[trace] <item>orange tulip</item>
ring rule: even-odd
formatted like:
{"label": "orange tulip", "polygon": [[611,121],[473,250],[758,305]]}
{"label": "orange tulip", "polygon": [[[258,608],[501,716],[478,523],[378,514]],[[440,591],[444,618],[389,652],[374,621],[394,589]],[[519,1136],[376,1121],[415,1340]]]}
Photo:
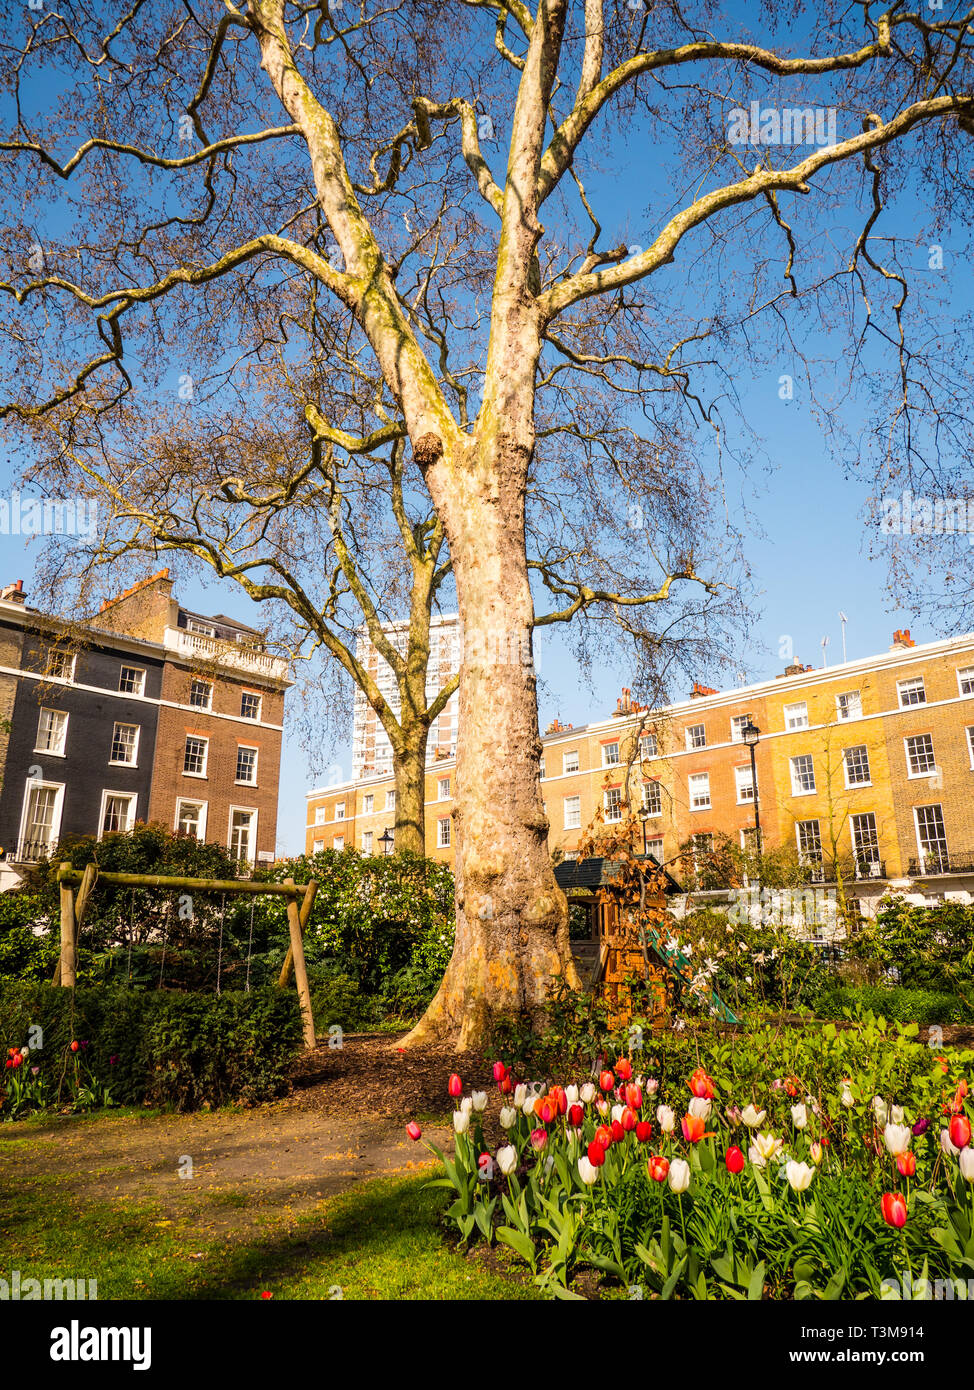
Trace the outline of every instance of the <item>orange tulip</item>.
{"label": "orange tulip", "polygon": [[705,1136],[705,1121],[695,1116],[687,1115],[681,1120],[681,1124],[684,1138],[687,1142],[696,1143]]}
{"label": "orange tulip", "polygon": [[688,1083],[694,1096],[698,1098],[715,1098],[715,1085],[703,1068],[697,1068],[691,1076]]}
{"label": "orange tulip", "polygon": [[653,1180],[658,1182],[662,1182],[666,1180],[669,1169],[669,1160],[664,1156],[651,1156],[647,1162],[647,1169],[649,1177]]}
{"label": "orange tulip", "polygon": [[911,1177],[915,1176],[916,1170],[916,1161],[915,1154],[910,1151],[896,1155],[896,1166],[900,1174],[905,1177]]}

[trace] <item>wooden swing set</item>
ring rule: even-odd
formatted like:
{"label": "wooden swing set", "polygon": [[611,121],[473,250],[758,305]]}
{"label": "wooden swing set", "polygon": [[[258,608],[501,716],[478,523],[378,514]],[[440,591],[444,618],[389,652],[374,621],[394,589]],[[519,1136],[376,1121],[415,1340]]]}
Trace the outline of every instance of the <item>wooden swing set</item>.
{"label": "wooden swing set", "polygon": [[113,886],[181,891],[191,894],[218,893],[225,895],[286,895],[290,942],[278,982],[280,989],[287,986],[293,969],[302,1016],[305,1049],[309,1051],[315,1048],[316,1040],[302,936],[310,918],[318,886],[314,879],[306,885],[296,885],[291,877],[280,883],[243,880],[214,880],[102,871],[92,862],[82,870],[75,869],[69,861],[61,861],[57,873],[60,896],[60,957],[51,984],[70,988],[76,985],[77,952],[80,927],[96,883]]}

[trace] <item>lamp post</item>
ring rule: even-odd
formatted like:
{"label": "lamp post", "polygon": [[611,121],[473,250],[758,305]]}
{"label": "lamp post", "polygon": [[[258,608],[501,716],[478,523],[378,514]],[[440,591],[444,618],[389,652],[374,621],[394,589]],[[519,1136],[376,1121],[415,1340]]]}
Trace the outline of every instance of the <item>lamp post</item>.
{"label": "lamp post", "polygon": [[756,851],[760,855],[761,843],[758,788],[756,775],[755,750],[760,738],[760,730],[748,716],[748,722],[743,727],[741,732],[743,741],[749,749],[752,775],[752,789],[754,808]]}
{"label": "lamp post", "polygon": [[390,828],[386,827],[382,836],[379,837],[379,842],[383,847],[383,855],[386,856],[392,853],[394,842],[394,834],[390,833]]}
{"label": "lamp post", "polygon": [[642,825],[644,848],[644,861],[648,856],[648,848],[647,827],[650,814],[648,808],[644,807],[638,813]]}

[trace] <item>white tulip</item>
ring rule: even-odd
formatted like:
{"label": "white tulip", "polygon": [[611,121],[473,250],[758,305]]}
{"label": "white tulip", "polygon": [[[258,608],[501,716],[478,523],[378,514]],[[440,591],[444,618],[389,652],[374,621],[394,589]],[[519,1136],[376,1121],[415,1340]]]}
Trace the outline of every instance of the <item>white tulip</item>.
{"label": "white tulip", "polygon": [[473,1107],[473,1101],[471,1097],[465,1095],[460,1102],[460,1111],[466,1115],[469,1116]]}
{"label": "white tulip", "polygon": [[462,1110],[453,1113],[453,1125],[455,1132],[459,1135],[467,1132],[469,1128],[469,1113]]}
{"label": "white tulip", "polygon": [[657,1109],[656,1114],[658,1122],[663,1133],[672,1133],[675,1127],[675,1114],[673,1110],[665,1105],[660,1105]]}
{"label": "white tulip", "polygon": [[872,1106],[877,1125],[884,1125],[888,1122],[889,1116],[888,1108],[885,1101],[878,1095],[873,1097]]}
{"label": "white tulip", "polygon": [[565,1088],[567,1103],[570,1106],[579,1102],[579,1090],[576,1085],[572,1084]]}
{"label": "white tulip", "polygon": [[590,1163],[586,1155],[582,1155],[578,1161],[578,1167],[580,1176],[583,1182],[589,1185],[593,1184],[597,1179],[599,1174],[599,1168]]}
{"label": "white tulip", "polygon": [[609,1112],[609,1107],[608,1103],[604,1098],[600,1097],[596,1103],[596,1107],[601,1117],[606,1117]]}
{"label": "white tulip", "polygon": [[513,1099],[513,1103],[516,1108],[521,1109],[524,1105],[527,1095],[527,1086],[523,1083],[519,1083],[515,1088]]}
{"label": "white tulip", "polygon": [[709,1098],[694,1097],[689,1101],[688,1112],[689,1114],[704,1121],[708,1119],[711,1111],[712,1103]]}
{"label": "white tulip", "polygon": [[903,1106],[892,1105],[890,1114],[892,1122],[897,1125],[902,1125],[905,1113]]}
{"label": "white tulip", "polygon": [[516,1148],[510,1145],[506,1145],[498,1149],[496,1155],[497,1164],[502,1174],[506,1176],[510,1174],[516,1168],[518,1157]]}
{"label": "white tulip", "polygon": [[482,1091],[472,1091],[471,1098],[474,1111],[481,1112],[486,1108],[487,1102],[487,1093]]}
{"label": "white tulip", "polygon": [[841,1096],[841,1104],[847,1108],[852,1108],[855,1103],[853,1094],[848,1086],[844,1086]]}
{"label": "white tulip", "polygon": [[657,1093],[659,1085],[658,1079],[654,1078],[651,1078],[646,1081],[645,1087],[645,1091],[648,1096],[653,1096]]}
{"label": "white tulip", "polygon": [[767,1133],[760,1133],[755,1136],[754,1142],[749,1149],[749,1157],[752,1163],[759,1167],[764,1166],[768,1160],[774,1158],[780,1151],[783,1146],[783,1141]]}
{"label": "white tulip", "polygon": [[802,1102],[791,1106],[791,1113],[794,1126],[799,1130],[803,1129],[807,1126],[808,1118],[806,1106]]}
{"label": "white tulip", "polygon": [[794,1191],[803,1191],[807,1189],[814,1175],[814,1169],[804,1162],[789,1161],[786,1166],[786,1175],[789,1183]]}
{"label": "white tulip", "polygon": [[581,1088],[580,1093],[580,1097],[583,1103],[590,1104],[595,1100],[597,1093],[597,1089],[592,1082],[586,1082]]}
{"label": "white tulip", "polygon": [[906,1153],[910,1146],[912,1135],[910,1128],[899,1124],[887,1123],[884,1130],[884,1140],[889,1153],[895,1157],[901,1154]]}
{"label": "white tulip", "polygon": [[517,1116],[517,1112],[513,1106],[506,1106],[501,1109],[499,1119],[502,1128],[508,1130],[513,1127],[516,1122]]}
{"label": "white tulip", "polygon": [[764,1121],[766,1117],[766,1110],[757,1110],[754,1105],[749,1103],[742,1112],[741,1117],[744,1123],[750,1128],[758,1129]]}
{"label": "white tulip", "polygon": [[974,1183],[974,1148],[968,1145],[961,1150],[959,1161],[960,1172],[965,1181],[969,1183]]}
{"label": "white tulip", "polygon": [[621,1122],[625,1106],[616,1103],[611,1109],[611,1120]]}
{"label": "white tulip", "polygon": [[525,1099],[522,1107],[523,1113],[527,1116],[531,1115],[534,1111],[538,1099],[539,1098],[533,1095],[529,1095]]}
{"label": "white tulip", "polygon": [[687,1190],[690,1184],[690,1166],[684,1159],[674,1159],[670,1165],[668,1173],[669,1186],[673,1192],[679,1194]]}
{"label": "white tulip", "polygon": [[943,1129],[940,1134],[940,1140],[942,1149],[944,1153],[950,1156],[957,1156],[960,1151],[952,1143],[948,1129]]}

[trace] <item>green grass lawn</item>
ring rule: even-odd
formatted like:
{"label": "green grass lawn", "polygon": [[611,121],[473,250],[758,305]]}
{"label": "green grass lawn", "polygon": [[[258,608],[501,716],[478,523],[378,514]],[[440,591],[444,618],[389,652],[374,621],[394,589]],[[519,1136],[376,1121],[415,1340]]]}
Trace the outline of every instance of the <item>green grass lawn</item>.
{"label": "green grass lawn", "polygon": [[[198,1299],[255,1299],[266,1289],[277,1299],[533,1299],[539,1294],[528,1282],[491,1271],[455,1252],[445,1243],[436,1216],[443,1203],[442,1191],[422,1191],[427,1178],[380,1178],[361,1183],[347,1193],[321,1201],[315,1213],[287,1222],[275,1212],[262,1213],[260,1230],[216,1238],[191,1220],[170,1221],[156,1206],[86,1201],[68,1192],[60,1179],[26,1177],[26,1169],[8,1169],[0,1177],[0,1235],[5,1277],[18,1268],[22,1278],[97,1278],[99,1298]],[[226,1193],[218,1206],[227,1207]]]}

